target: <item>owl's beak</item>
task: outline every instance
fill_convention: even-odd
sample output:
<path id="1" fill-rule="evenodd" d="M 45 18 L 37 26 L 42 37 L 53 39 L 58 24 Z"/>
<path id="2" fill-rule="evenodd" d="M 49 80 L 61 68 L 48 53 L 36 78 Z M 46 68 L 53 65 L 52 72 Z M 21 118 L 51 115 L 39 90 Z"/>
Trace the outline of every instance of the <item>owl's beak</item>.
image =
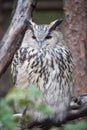
<path id="1" fill-rule="evenodd" d="M 38 41 L 38 46 L 41 48 L 43 44 L 43 42 L 42 41 Z"/>

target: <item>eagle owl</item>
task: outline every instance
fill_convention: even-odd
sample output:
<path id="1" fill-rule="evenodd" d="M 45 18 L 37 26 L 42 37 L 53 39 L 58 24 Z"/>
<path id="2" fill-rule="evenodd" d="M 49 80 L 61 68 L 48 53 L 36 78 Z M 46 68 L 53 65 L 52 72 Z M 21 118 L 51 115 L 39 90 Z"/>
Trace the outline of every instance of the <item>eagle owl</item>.
<path id="1" fill-rule="evenodd" d="M 73 63 L 71 54 L 68 48 L 66 47 L 65 42 L 63 39 L 63 35 L 60 31 L 56 31 L 56 27 L 63 21 L 59 20 L 56 20 L 52 22 L 48 25 L 38 25 L 30 20 L 31 21 L 26 20 L 25 22 L 29 28 L 26 32 L 22 43 L 20 47 L 14 56 L 12 64 L 12 73 L 15 85 L 16 86 L 20 87 L 20 89 L 23 88 L 29 87 L 30 84 L 35 84 L 44 95 L 43 99 L 40 99 L 41 101 L 42 102 L 48 106 L 53 110 L 53 114 L 49 115 L 46 115 L 32 109 L 30 113 L 31 113 L 31 115 L 34 119 L 39 121 L 47 119 L 52 119 L 56 121 L 62 121 L 66 117 L 69 106 L 70 100 L 73 90 Z M 37 102 L 39 101 L 34 101 Z"/>

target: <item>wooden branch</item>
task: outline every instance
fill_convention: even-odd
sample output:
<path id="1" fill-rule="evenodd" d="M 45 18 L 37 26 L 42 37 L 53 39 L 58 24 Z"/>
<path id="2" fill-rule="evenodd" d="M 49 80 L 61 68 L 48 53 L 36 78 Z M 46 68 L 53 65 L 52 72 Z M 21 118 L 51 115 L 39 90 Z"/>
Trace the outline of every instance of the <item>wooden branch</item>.
<path id="1" fill-rule="evenodd" d="M 38 1 L 37 10 L 46 10 L 44 11 L 48 10 L 52 10 L 50 11 L 54 10 L 59 11 L 57 10 L 62 10 L 63 8 L 63 2 L 61 1 L 55 0 L 51 1 L 53 0 L 46 0 L 42 1 Z"/>
<path id="2" fill-rule="evenodd" d="M 52 10 L 50 11 L 54 10 L 58 10 L 56 11 L 61 10 L 63 9 L 63 2 L 61 1 L 55 0 L 51 1 L 53 0 L 46 0 L 42 1 L 44 0 L 40 1 L 40 0 L 38 2 L 37 9 L 35 9 L 41 11 Z M 0 9 L 1 11 L 5 10 L 3 11 L 12 10 L 13 0 L 10 1 L 4 1 L 6 2 L 2 1 L 2 3 L 0 5 Z M 49 5 L 50 5 L 50 6 L 49 7 Z"/>
<path id="3" fill-rule="evenodd" d="M 66 119 L 66 121 L 74 120 L 79 118 L 87 116 L 87 94 L 83 94 L 72 98 L 72 100 L 70 104 L 70 109 L 68 115 Z"/>
<path id="4" fill-rule="evenodd" d="M 32 13 L 33 10 L 36 4 L 36 0 L 18 0 L 17 7 L 14 15 L 10 25 L 0 44 L 0 77 L 3 74 L 8 67 L 12 59 L 14 54 L 20 45 L 22 38 L 26 29 L 26 26 L 24 24 L 24 20 L 27 19 L 31 19 Z"/>
<path id="5" fill-rule="evenodd" d="M 61 125 L 66 123 L 67 122 L 72 121 L 79 118 L 83 117 L 87 117 L 87 94 L 83 94 L 72 98 L 72 100 L 70 104 L 70 108 L 68 112 L 68 114 L 65 120 L 64 120 L 60 122 L 55 122 L 52 120 L 47 119 L 47 120 L 41 122 L 33 121 L 34 122 L 24 121 L 23 119 L 22 126 L 21 130 L 24 130 L 26 127 L 27 129 L 34 128 L 44 128 L 46 130 L 51 127 L 53 126 L 60 127 Z"/>

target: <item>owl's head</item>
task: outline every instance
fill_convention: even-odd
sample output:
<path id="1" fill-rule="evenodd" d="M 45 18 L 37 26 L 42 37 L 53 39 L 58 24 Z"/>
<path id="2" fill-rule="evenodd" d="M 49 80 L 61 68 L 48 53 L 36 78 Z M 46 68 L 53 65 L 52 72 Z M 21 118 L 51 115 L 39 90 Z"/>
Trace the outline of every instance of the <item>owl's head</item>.
<path id="1" fill-rule="evenodd" d="M 56 20 L 47 25 L 38 25 L 32 21 L 30 20 L 31 21 L 26 20 L 24 21 L 25 23 L 29 28 L 30 29 L 31 29 L 33 36 L 32 34 L 32 39 L 35 40 L 35 41 L 40 48 L 42 47 L 46 40 L 48 40 L 52 39 L 51 31 L 52 33 L 53 29 L 54 31 L 56 27 L 61 24 L 62 20 Z"/>

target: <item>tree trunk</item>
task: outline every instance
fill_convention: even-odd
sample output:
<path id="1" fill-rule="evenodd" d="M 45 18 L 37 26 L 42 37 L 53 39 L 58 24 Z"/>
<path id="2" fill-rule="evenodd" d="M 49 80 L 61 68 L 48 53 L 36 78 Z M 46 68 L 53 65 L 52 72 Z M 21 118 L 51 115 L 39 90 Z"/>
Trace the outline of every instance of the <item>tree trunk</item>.
<path id="1" fill-rule="evenodd" d="M 86 27 L 87 21 L 87 1 L 85 0 L 64 0 L 65 19 L 65 38 L 68 46 L 71 50 L 73 56 L 75 68 L 74 79 L 75 79 L 74 83 L 75 81 L 75 94 L 86 92 L 87 92 L 87 50 L 86 52 L 87 48 L 87 37 L 86 39 L 87 33 L 87 25 Z"/>
<path id="2" fill-rule="evenodd" d="M 19 46 L 19 42 L 21 45 L 21 42 L 20 42 L 23 36 L 26 29 L 26 26 L 24 24 L 24 20 L 27 19 L 31 19 L 32 12 L 34 5 L 33 6 L 33 1 L 37 1 L 36 0 L 32 0 L 28 1 L 29 0 L 24 1 L 22 0 L 18 0 L 17 5 L 17 9 L 16 7 L 15 13 L 13 17 L 10 25 L 2 40 L 1 39 L 0 52 L 0 76 L 2 76 L 2 75 L 6 70 L 8 67 L 12 59 L 14 54 L 18 48 Z"/>

